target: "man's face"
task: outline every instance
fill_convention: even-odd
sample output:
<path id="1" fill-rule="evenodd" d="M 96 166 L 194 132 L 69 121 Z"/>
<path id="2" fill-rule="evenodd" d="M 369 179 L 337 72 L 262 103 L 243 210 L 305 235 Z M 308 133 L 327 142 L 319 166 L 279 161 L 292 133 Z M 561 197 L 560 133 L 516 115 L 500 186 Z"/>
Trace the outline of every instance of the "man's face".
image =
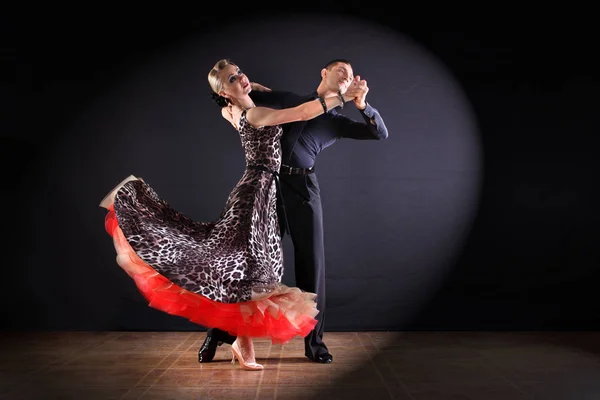
<path id="1" fill-rule="evenodd" d="M 352 67 L 348 64 L 340 62 L 332 66 L 328 70 L 324 69 L 324 79 L 328 88 L 333 91 L 339 90 L 341 93 L 345 93 L 352 81 L 354 77 Z"/>

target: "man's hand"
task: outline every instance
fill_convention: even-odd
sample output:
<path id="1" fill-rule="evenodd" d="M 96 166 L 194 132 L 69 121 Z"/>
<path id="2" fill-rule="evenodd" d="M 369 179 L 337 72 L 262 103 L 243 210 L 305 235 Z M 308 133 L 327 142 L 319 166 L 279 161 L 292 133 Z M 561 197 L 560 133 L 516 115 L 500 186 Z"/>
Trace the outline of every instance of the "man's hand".
<path id="1" fill-rule="evenodd" d="M 357 75 L 349 86 L 346 92 L 344 97 L 353 99 L 355 104 L 358 109 L 363 110 L 366 108 L 366 96 L 369 90 L 366 80 L 361 80 L 359 75 Z"/>
<path id="2" fill-rule="evenodd" d="M 353 81 L 350 86 L 353 90 L 353 94 L 355 93 L 354 103 L 358 109 L 363 110 L 366 108 L 366 96 L 369 90 L 366 80 L 361 80 L 359 75 L 356 75 Z"/>
<path id="3" fill-rule="evenodd" d="M 259 91 L 268 92 L 272 91 L 271 89 L 264 86 L 260 84 L 255 82 L 251 82 L 250 84 L 253 91 Z"/>

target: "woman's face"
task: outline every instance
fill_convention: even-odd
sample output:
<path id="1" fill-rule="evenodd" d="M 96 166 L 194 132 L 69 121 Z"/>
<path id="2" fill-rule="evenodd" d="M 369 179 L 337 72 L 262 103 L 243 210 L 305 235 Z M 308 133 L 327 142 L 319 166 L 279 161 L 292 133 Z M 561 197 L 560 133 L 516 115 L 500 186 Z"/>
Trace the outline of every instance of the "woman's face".
<path id="1" fill-rule="evenodd" d="M 251 86 L 248 78 L 237 65 L 231 64 L 219 72 L 218 77 L 222 84 L 222 88 L 219 94 L 224 97 L 231 99 L 240 98 L 251 92 Z"/>

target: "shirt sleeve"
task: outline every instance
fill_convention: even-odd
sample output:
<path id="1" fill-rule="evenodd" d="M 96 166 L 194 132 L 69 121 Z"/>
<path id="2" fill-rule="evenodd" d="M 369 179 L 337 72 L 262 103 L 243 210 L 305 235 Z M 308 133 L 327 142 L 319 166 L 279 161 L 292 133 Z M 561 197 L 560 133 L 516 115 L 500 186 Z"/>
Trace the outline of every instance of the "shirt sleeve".
<path id="1" fill-rule="evenodd" d="M 334 115 L 333 122 L 335 125 L 335 130 L 337 138 L 347 138 L 359 140 L 380 140 L 388 138 L 388 130 L 379 112 L 367 102 L 367 105 L 365 109 L 359 111 L 365 122 L 359 122 L 336 112 Z"/>
<path id="2" fill-rule="evenodd" d="M 256 91 L 251 91 L 249 95 L 254 102 L 259 106 L 271 108 L 276 109 L 280 109 L 292 107 L 300 104 L 302 98 L 294 93 L 285 91 L 278 91 L 274 90 L 270 92 Z"/>

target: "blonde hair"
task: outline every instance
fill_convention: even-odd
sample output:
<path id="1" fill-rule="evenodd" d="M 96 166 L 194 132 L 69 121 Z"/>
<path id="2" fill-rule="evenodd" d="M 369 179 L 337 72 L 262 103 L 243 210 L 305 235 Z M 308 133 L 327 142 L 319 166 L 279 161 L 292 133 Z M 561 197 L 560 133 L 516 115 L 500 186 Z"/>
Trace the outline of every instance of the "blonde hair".
<path id="1" fill-rule="evenodd" d="M 219 72 L 223 70 L 227 66 L 231 65 L 238 66 L 233 63 L 228 59 L 221 59 L 211 69 L 208 74 L 208 81 L 211 88 L 215 93 L 219 94 L 223 87 L 223 85 L 218 76 Z"/>

